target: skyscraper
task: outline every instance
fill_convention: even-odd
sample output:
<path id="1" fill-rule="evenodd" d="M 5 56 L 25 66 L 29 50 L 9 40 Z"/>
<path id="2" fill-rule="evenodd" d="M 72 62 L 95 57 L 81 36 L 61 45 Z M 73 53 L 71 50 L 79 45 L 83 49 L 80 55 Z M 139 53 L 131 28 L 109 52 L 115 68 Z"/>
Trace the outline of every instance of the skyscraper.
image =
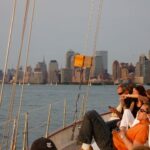
<path id="1" fill-rule="evenodd" d="M 146 84 L 150 84 L 150 60 L 147 59 L 143 65 L 143 71 L 144 83 Z"/>
<path id="2" fill-rule="evenodd" d="M 31 82 L 38 84 L 43 84 L 47 83 L 47 67 L 44 59 L 43 58 L 43 62 L 39 62 L 37 63 L 35 68 L 34 69 L 34 76 Z"/>
<path id="3" fill-rule="evenodd" d="M 101 56 L 102 60 L 102 64 L 105 74 L 108 70 L 108 51 L 96 51 L 96 56 Z"/>
<path id="4" fill-rule="evenodd" d="M 51 83 L 58 83 L 58 70 L 59 72 L 58 64 L 56 60 L 51 60 L 49 64 L 48 75 L 48 82 Z"/>
<path id="5" fill-rule="evenodd" d="M 3 72 L 4 71 L 0 70 L 0 80 L 2 80 L 3 76 Z"/>
<path id="6" fill-rule="evenodd" d="M 27 66 L 25 75 L 25 79 L 24 82 L 26 83 L 30 83 L 32 76 L 32 70 L 31 66 Z"/>
<path id="7" fill-rule="evenodd" d="M 136 63 L 135 72 L 135 76 L 138 77 L 142 76 L 142 65 L 138 62 Z"/>
<path id="8" fill-rule="evenodd" d="M 93 59 L 92 72 L 92 76 L 97 78 L 98 76 L 102 76 L 106 73 L 107 73 L 108 68 L 107 70 L 108 58 L 108 52 L 106 51 L 96 51 L 95 55 Z"/>
<path id="9" fill-rule="evenodd" d="M 92 72 L 92 77 L 97 78 L 98 76 L 103 74 L 104 72 L 102 58 L 102 56 L 95 56 L 93 59 Z"/>
<path id="10" fill-rule="evenodd" d="M 44 59 L 43 58 L 43 62 L 39 62 L 38 64 L 41 69 L 41 70 L 43 77 L 43 83 L 47 83 L 47 66 Z"/>
<path id="11" fill-rule="evenodd" d="M 139 78 L 143 78 L 142 79 L 141 83 L 146 83 L 144 84 L 150 83 L 150 77 L 149 79 L 150 73 L 150 61 L 145 55 L 141 55 L 139 58 L 139 62 L 137 62 L 136 67 L 136 72 L 135 70 L 136 75 L 135 73 L 137 79 Z"/>
<path id="12" fill-rule="evenodd" d="M 69 50 L 68 52 L 67 50 L 66 57 L 66 68 L 68 69 L 72 69 L 72 63 L 73 57 L 75 54 L 75 52 L 71 50 Z"/>
<path id="13" fill-rule="evenodd" d="M 61 83 L 63 83 L 68 84 L 72 82 L 72 70 L 70 69 L 65 68 L 61 69 Z"/>
<path id="14" fill-rule="evenodd" d="M 120 79 L 120 65 L 118 61 L 116 59 L 113 63 L 112 68 L 112 75 L 113 81 L 116 81 Z"/>
<path id="15" fill-rule="evenodd" d="M 31 79 L 31 83 L 38 84 L 43 84 L 44 82 L 44 80 L 41 68 L 40 64 L 39 63 L 35 65 L 37 66 L 34 68 L 34 75 L 32 81 Z"/>
<path id="16" fill-rule="evenodd" d="M 139 60 L 140 64 L 144 64 L 147 59 L 147 58 L 144 54 L 139 56 Z"/>

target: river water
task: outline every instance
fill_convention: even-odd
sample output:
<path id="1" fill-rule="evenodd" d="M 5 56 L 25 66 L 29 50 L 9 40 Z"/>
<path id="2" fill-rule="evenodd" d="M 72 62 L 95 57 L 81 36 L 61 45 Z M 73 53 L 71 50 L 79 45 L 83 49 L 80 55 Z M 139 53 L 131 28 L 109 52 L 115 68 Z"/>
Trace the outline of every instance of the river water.
<path id="1" fill-rule="evenodd" d="M 46 129 L 46 125 L 48 113 L 49 105 L 50 104 L 52 105 L 51 114 L 51 118 L 49 132 L 51 132 L 61 127 L 62 127 L 63 122 L 64 102 L 65 99 L 67 103 L 66 106 L 66 124 L 70 123 L 76 118 L 74 117 L 76 114 L 81 115 L 80 111 L 82 107 L 82 102 L 86 94 L 87 98 L 87 110 L 94 109 L 101 113 L 107 111 L 109 105 L 116 106 L 118 102 L 118 97 L 116 91 L 117 86 L 113 85 L 86 86 L 84 84 L 80 89 L 78 85 L 59 85 L 55 86 L 47 85 L 25 85 L 24 88 L 22 105 L 20 118 L 19 125 L 18 136 L 19 150 L 22 144 L 24 121 L 24 113 L 28 111 L 28 138 L 29 144 L 30 146 L 33 140 L 44 135 Z M 0 111 L 0 121 L 1 131 L 0 129 L 1 140 L 2 140 L 5 124 L 4 126 L 4 122 L 8 115 L 9 110 L 8 109 L 12 87 L 11 85 L 4 85 L 4 91 L 3 102 Z M 14 108 L 12 116 L 15 117 L 18 110 L 21 90 L 22 86 L 17 85 L 16 90 L 16 97 L 14 100 Z M 11 136 L 11 130 L 8 136 L 5 135 L 5 139 Z M 11 122 L 10 129 L 13 128 L 12 124 Z M 9 146 L 10 145 L 11 138 L 9 142 Z M 145 88 L 150 88 L 148 86 Z"/>

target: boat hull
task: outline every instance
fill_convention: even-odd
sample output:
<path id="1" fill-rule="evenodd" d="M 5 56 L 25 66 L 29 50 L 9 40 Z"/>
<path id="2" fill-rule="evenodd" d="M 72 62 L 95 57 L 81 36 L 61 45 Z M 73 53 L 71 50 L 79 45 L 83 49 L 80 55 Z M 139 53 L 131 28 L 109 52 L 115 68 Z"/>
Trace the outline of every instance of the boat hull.
<path id="1" fill-rule="evenodd" d="M 79 149 L 81 145 L 77 144 L 77 139 L 81 125 L 82 121 L 78 121 L 76 122 L 71 124 L 66 127 L 55 132 L 49 135 L 49 138 L 55 143 L 57 148 L 59 149 L 57 150 L 79 150 Z M 106 121 L 108 121 L 110 117 L 110 113 L 104 113 L 106 114 L 101 114 L 102 118 Z M 96 147 L 94 150 L 98 150 Z"/>

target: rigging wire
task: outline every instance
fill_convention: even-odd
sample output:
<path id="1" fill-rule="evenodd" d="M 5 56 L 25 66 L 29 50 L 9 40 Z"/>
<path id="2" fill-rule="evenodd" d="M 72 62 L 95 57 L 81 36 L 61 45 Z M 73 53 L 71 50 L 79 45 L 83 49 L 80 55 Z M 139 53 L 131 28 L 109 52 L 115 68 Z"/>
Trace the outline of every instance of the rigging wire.
<path id="1" fill-rule="evenodd" d="M 78 87 L 79 91 L 77 95 L 77 97 L 75 103 L 75 110 L 73 119 L 74 123 L 74 125 L 72 129 L 71 141 L 72 140 L 74 139 L 74 134 L 76 126 L 76 122 L 78 117 L 77 118 L 78 109 L 78 105 L 80 97 L 81 86 L 83 79 L 83 68 L 80 68 L 80 80 L 79 89 Z M 86 34 L 84 46 L 84 49 L 87 50 L 88 48 L 89 33 L 91 29 L 92 20 L 93 16 L 94 4 L 94 0 L 91 0 L 90 2 L 90 6 L 88 20 L 88 28 Z"/>
<path id="2" fill-rule="evenodd" d="M 13 84 L 10 98 L 10 102 L 8 114 L 8 121 L 11 117 L 12 118 L 13 108 L 16 92 L 16 87 L 18 75 L 19 68 L 21 59 L 22 52 L 24 41 L 24 37 L 26 28 L 27 20 L 29 5 L 29 0 L 26 1 L 25 12 L 23 20 L 23 26 L 21 36 L 21 44 L 19 49 L 18 62 L 16 68 L 15 79 L 13 80 L 15 80 Z M 8 126 L 6 126 L 3 134 L 3 140 L 2 138 L 3 143 L 2 144 L 4 143 L 4 138 L 5 134 L 9 134 L 9 128 L 7 131 Z"/>
<path id="3" fill-rule="evenodd" d="M 15 136 L 15 141 L 16 143 L 15 144 L 16 146 L 17 140 L 18 129 L 19 125 L 20 115 L 23 99 L 23 94 L 24 90 L 25 78 L 27 70 L 28 63 L 29 59 L 30 45 L 31 41 L 32 29 L 34 16 L 35 10 L 35 0 L 33 0 L 33 5 L 32 14 L 31 18 L 30 29 L 28 37 L 28 46 L 26 52 L 26 60 L 25 67 L 24 71 L 23 80 L 21 91 L 19 105 L 19 107 L 17 115 L 17 123 L 16 127 L 17 125 Z M 28 6 L 26 7 L 29 7 L 29 3 L 28 1 Z"/>
<path id="4" fill-rule="evenodd" d="M 94 59 L 94 57 L 96 54 L 97 43 L 99 32 L 100 24 L 102 13 L 103 4 L 103 0 L 99 0 L 98 10 L 97 14 L 97 18 L 96 21 L 97 19 L 96 28 L 94 39 L 93 53 L 93 57 Z M 90 87 L 91 86 L 87 86 L 87 88 L 85 98 L 84 113 L 82 114 L 84 114 L 87 108 L 86 109 L 89 95 Z M 92 75 L 93 71 L 93 66 L 94 60 L 93 60 L 92 64 L 92 68 L 91 66 L 89 76 L 88 82 L 88 85 L 90 85 L 90 79 Z"/>
<path id="5" fill-rule="evenodd" d="M 22 47 L 23 47 L 24 34 L 26 26 L 25 24 L 23 27 L 21 42 L 21 45 L 19 53 L 19 57 L 17 67 L 15 78 L 15 82 L 14 85 L 15 89 L 13 88 L 13 92 L 12 92 L 13 94 L 13 99 L 15 96 L 16 91 L 16 84 L 18 76 L 18 73 L 17 73 L 19 69 L 21 56 Z M 93 50 L 96 51 L 96 45 L 98 36 L 99 26 L 100 19 L 99 17 L 100 17 L 98 13 L 98 19 L 99 18 L 97 22 L 97 24 L 95 36 L 94 46 Z M 21 109 L 23 96 L 23 91 L 24 87 L 23 89 L 24 81 L 25 80 L 23 77 L 23 82 L 20 98 L 20 103 L 18 112 L 17 117 L 17 119 L 18 117 L 17 122 L 19 122 L 19 117 Z M 80 92 L 77 97 L 76 106 L 76 108 L 75 112 L 77 113 L 77 109 L 79 97 L 80 97 Z M 13 111 L 13 107 L 14 99 L 13 100 L 12 98 L 11 112 Z M 27 65 L 27 61 L 26 61 L 26 65 L 24 73 L 24 77 L 25 76 Z M 24 23 L 26 23 L 27 17 L 25 20 L 24 18 Z M 90 26 L 89 24 L 88 31 L 90 31 Z M 80 83 L 79 90 L 81 90 L 81 85 Z M 87 34 L 87 40 L 88 42 L 88 38 L 89 38 Z M 28 60 L 28 55 L 27 53 L 27 58 L 26 60 Z M 16 137 L 17 133 L 17 131 L 15 135 Z M 91 21 L 92 16 L 90 19 Z M 16 139 L 15 142 L 13 143 L 16 143 Z M 31 41 L 27 42 L 30 43 L 30 42 Z M 29 43 L 28 45 L 30 45 Z M 86 47 L 85 49 L 87 49 Z M 26 52 L 28 53 L 30 52 Z M 29 47 L 28 48 L 29 50 Z M 11 114 L 12 116 L 12 113 Z M 76 116 L 75 117 L 76 119 Z"/>
<path id="6" fill-rule="evenodd" d="M 16 12 L 16 8 L 17 0 L 13 0 L 13 8 L 12 15 L 10 23 L 9 33 L 8 38 L 7 47 L 5 51 L 5 57 L 4 66 L 3 71 L 4 69 L 3 73 L 5 73 L 3 75 L 1 87 L 0 94 L 0 106 L 1 108 L 3 97 L 3 92 L 5 80 L 7 67 L 8 65 L 8 61 L 10 49 L 12 38 L 12 34 L 14 23 Z"/>
<path id="7" fill-rule="evenodd" d="M 93 16 L 94 4 L 94 0 L 91 0 L 90 3 L 90 7 L 88 21 L 88 27 L 85 39 L 85 43 L 84 47 L 85 45 L 85 50 L 89 49 L 88 48 L 88 45 L 89 33 L 91 29 L 92 20 Z M 78 91 L 78 95 L 77 96 L 75 108 L 74 121 L 76 121 L 77 117 L 78 107 L 77 109 L 78 105 L 78 102 L 80 97 L 80 93 Z M 80 69 L 80 80 L 79 90 L 80 92 L 81 90 L 81 86 L 83 79 L 83 69 Z"/>
<path id="8" fill-rule="evenodd" d="M 96 52 L 97 41 L 99 32 L 100 20 L 101 20 L 102 8 L 103 0 L 99 0 L 98 11 L 97 18 L 96 29 L 94 39 L 93 55 L 93 57 L 95 56 Z M 80 96 L 80 93 L 78 93 L 76 101 L 74 117 L 74 125 L 72 129 L 71 141 L 72 140 L 74 139 L 74 134 L 76 126 L 77 116 L 78 108 L 78 104 Z M 81 69 L 80 74 L 80 80 L 79 91 L 81 90 L 81 86 L 83 78 L 83 69 Z M 92 13 L 89 13 L 89 15 L 92 15 L 92 16 L 89 16 L 88 32 L 89 31 L 90 31 L 92 17 L 93 15 L 92 14 L 94 13 L 90 12 Z M 85 99 L 86 105 L 83 105 L 86 107 L 88 99 L 89 91 L 89 86 L 87 86 L 86 94 Z M 91 11 L 95 10 L 93 8 L 93 4 L 95 2 L 91 0 L 91 7 L 90 11 Z M 91 66 L 90 70 L 88 82 L 88 84 L 91 76 L 92 71 L 92 67 Z M 84 112 L 83 114 L 85 113 L 86 109 L 87 108 L 84 108 Z M 86 41 L 88 40 L 88 36 L 86 36 Z M 87 44 L 86 45 L 87 47 Z"/>
<path id="9" fill-rule="evenodd" d="M 94 10 L 94 0 L 90 0 L 90 8 L 88 18 L 88 26 L 87 31 L 85 35 L 84 49 L 85 50 L 89 51 L 88 50 L 88 45 L 89 41 L 88 43 L 89 39 L 89 34 L 91 30 L 92 26 L 93 10 Z"/>
<path id="10" fill-rule="evenodd" d="M 94 36 L 94 41 L 93 52 L 93 56 L 92 54 L 93 58 L 94 58 L 96 52 L 97 44 L 98 36 L 99 34 L 100 22 L 102 14 L 103 0 L 99 0 L 99 3 L 97 11 L 97 17 L 96 22 L 97 20 L 96 25 L 96 30 Z M 86 109 L 87 105 L 87 101 L 89 96 L 90 86 L 87 86 L 87 87 L 84 100 L 85 102 L 84 108 L 85 106 L 84 111 L 83 115 L 84 114 L 87 108 Z M 88 81 L 88 85 L 90 85 L 90 79 L 92 75 L 93 69 L 92 71 L 93 67 L 93 63 L 92 66 L 90 69 Z M 92 8 L 90 9 L 94 11 L 94 0 L 91 4 L 91 6 Z M 93 15 L 92 17 L 91 15 L 90 20 L 92 20 Z M 93 61 L 94 64 L 94 59 Z M 91 14 L 93 14 L 92 12 Z"/>
<path id="11" fill-rule="evenodd" d="M 17 0 L 14 0 L 13 3 L 13 8 L 12 15 L 10 23 L 9 33 L 7 47 L 5 52 L 6 54 L 5 56 L 4 69 L 3 68 L 4 72 L 1 86 L 0 97 L 0 106 L 1 108 L 3 97 L 3 93 L 5 80 L 7 67 L 8 67 L 8 61 L 10 49 L 12 39 L 12 35 L 14 24 L 15 17 L 16 13 L 16 10 Z M 5 128 L 9 123 L 11 119 L 8 119 L 6 123 L 6 124 Z M 4 140 L 4 136 L 3 134 L 2 143 L 3 145 Z M 2 144 L 0 148 L 1 150 L 2 148 Z M 4 127 L 4 132 L 5 130 L 5 129 Z"/>
<path id="12" fill-rule="evenodd" d="M 92 58 L 93 56 L 93 59 L 96 54 L 97 43 L 98 39 L 100 24 L 101 16 L 102 16 L 103 0 L 98 0 L 98 2 L 99 2 L 97 11 L 96 28 L 94 36 L 93 52 Z M 82 114 L 84 114 L 87 108 L 86 109 L 89 95 L 90 87 L 90 86 L 87 86 L 85 97 L 84 99 L 85 103 L 84 108 L 85 106 L 84 111 L 84 113 Z M 88 14 L 92 15 L 90 16 L 89 17 L 89 23 L 88 27 L 89 25 L 88 31 L 90 31 L 89 28 L 91 27 L 93 15 L 93 12 L 92 12 Z M 88 81 L 88 85 L 90 84 L 90 79 L 92 75 L 93 71 L 92 69 L 94 68 L 92 68 L 93 66 L 93 62 L 92 62 L 92 67 L 90 68 L 89 76 Z M 94 2 L 95 1 L 91 0 L 91 6 L 90 11 L 94 11 Z"/>
<path id="13" fill-rule="evenodd" d="M 89 15 L 88 28 L 87 35 L 89 35 L 89 33 L 92 27 L 92 21 L 94 14 L 94 6 L 95 2 L 94 4 L 95 0 L 91 0 L 90 5 L 90 11 Z M 87 108 L 88 97 L 89 95 L 90 87 L 88 86 L 87 87 L 84 99 L 83 98 L 83 103 L 86 103 L 84 104 L 83 113 L 82 112 L 83 116 Z M 92 71 L 91 67 L 90 70 L 88 78 L 88 83 L 87 84 L 89 85 L 90 84 L 90 80 L 92 72 Z M 88 45 L 88 37 L 90 36 L 87 36 L 87 45 Z M 88 46 L 87 46 L 87 50 L 88 50 Z M 94 53 L 93 51 L 93 55 L 94 57 Z M 82 115 L 81 119 L 83 117 Z M 92 64 L 93 66 L 93 63 Z"/>
<path id="14" fill-rule="evenodd" d="M 99 32 L 100 26 L 100 22 L 102 14 L 102 12 L 103 0 L 99 0 L 98 10 L 97 19 L 96 18 L 97 21 L 95 33 L 94 42 L 93 52 L 93 56 L 95 56 L 96 51 L 97 47 L 97 43 Z"/>

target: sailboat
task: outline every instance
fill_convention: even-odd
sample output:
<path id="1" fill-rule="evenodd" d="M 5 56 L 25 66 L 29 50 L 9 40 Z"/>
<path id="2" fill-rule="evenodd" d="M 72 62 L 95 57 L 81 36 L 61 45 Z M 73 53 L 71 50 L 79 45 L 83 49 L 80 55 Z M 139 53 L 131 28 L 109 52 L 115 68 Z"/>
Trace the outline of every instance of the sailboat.
<path id="1" fill-rule="evenodd" d="M 24 13 L 23 23 L 22 30 L 20 47 L 18 53 L 18 61 L 16 67 L 16 72 L 12 86 L 12 90 L 10 96 L 10 101 L 8 107 L 9 110 L 8 113 L 6 122 L 4 124 L 4 130 L 2 134 L 2 140 L 0 146 L 0 150 L 5 149 L 16 150 L 18 147 L 17 145 L 18 141 L 18 132 L 20 132 L 19 128 L 20 124 L 21 115 L 21 111 L 23 100 L 23 94 L 24 90 L 25 78 L 24 77 L 21 86 L 20 84 L 21 89 L 18 106 L 18 108 L 17 112 L 15 116 L 13 116 L 14 108 L 14 102 L 16 95 L 17 81 L 18 77 L 18 73 L 20 65 L 22 52 L 25 36 L 25 32 L 27 24 L 27 19 L 29 7 L 29 0 L 26 0 L 25 12 Z M 49 131 L 51 106 L 50 104 L 45 135 L 45 137 L 52 139 L 56 145 L 59 150 L 70 150 L 74 149 L 74 150 L 78 148 L 78 145 L 76 144 L 76 140 L 80 126 L 82 121 L 82 117 L 86 109 L 85 103 L 82 111 L 82 115 L 78 119 L 76 109 L 74 116 L 74 121 L 71 123 L 73 124 L 65 125 L 65 116 L 66 110 L 64 106 L 64 121 L 63 126 L 60 130 L 54 131 L 52 132 L 54 133 L 49 133 Z M 8 43 L 6 51 L 6 56 L 5 60 L 3 82 L 2 80 L 0 99 L 0 105 L 2 104 L 4 89 L 4 87 L 6 72 L 8 64 L 9 53 L 11 46 L 12 36 L 15 17 L 17 4 L 17 0 L 13 0 L 13 9 L 11 21 L 10 26 L 10 31 L 8 39 Z M 92 57 L 81 55 L 77 55 L 75 60 L 75 67 L 79 67 L 81 71 L 81 79 L 82 77 L 82 68 L 89 67 L 91 67 L 92 61 Z M 24 124 L 23 134 L 22 149 L 29 149 L 28 132 L 29 132 L 28 125 L 28 113 L 25 113 L 24 116 L 25 119 Z M 30 28 L 28 36 L 28 43 L 26 53 L 26 62 L 25 66 L 24 75 L 25 76 L 29 57 L 30 43 L 31 39 L 32 27 L 33 20 L 35 8 L 35 0 L 33 0 L 32 16 L 31 17 Z M 103 114 L 104 117 L 107 121 L 107 119 L 109 115 L 107 114 Z M 79 93 L 77 96 L 76 103 L 78 103 L 79 97 Z M 80 60 L 80 59 L 82 56 L 82 61 L 77 61 Z M 88 92 L 87 90 L 86 96 L 88 96 Z M 80 84 L 79 88 L 79 90 L 81 86 Z M 85 61 L 85 60 L 89 60 L 90 61 Z M 19 144 L 19 149 L 20 149 L 20 145 Z M 96 38 L 95 41 L 96 43 Z"/>
<path id="2" fill-rule="evenodd" d="M 77 111 L 78 113 L 77 106 L 75 109 L 73 122 L 69 124 L 66 124 L 66 102 L 64 102 L 64 113 L 63 124 L 61 128 L 50 132 L 49 129 L 50 124 L 51 120 L 51 110 L 52 106 L 50 104 L 48 111 L 48 115 L 46 123 L 46 131 L 42 133 L 46 138 L 50 138 L 55 144 L 58 149 L 59 150 L 74 150 L 79 149 L 80 146 L 78 145 L 76 141 L 82 121 L 82 118 L 86 110 L 86 105 L 88 97 L 88 91 L 90 86 L 87 86 L 87 93 L 85 93 L 85 100 L 84 98 L 85 103 L 83 103 L 83 108 L 82 108 L 80 117 L 78 117 Z M 21 44 L 19 50 L 19 54 L 17 67 L 16 71 L 15 80 L 12 86 L 12 88 L 10 102 L 7 119 L 4 125 L 6 127 L 4 133 L 2 133 L 3 135 L 3 139 L 0 145 L 0 149 L 5 149 L 16 150 L 17 148 L 18 136 L 18 132 L 22 131 L 18 131 L 20 119 L 20 115 L 22 104 L 23 97 L 24 83 L 24 79 L 21 87 L 20 100 L 18 104 L 19 106 L 16 117 L 13 116 L 13 111 L 14 99 L 16 95 L 16 83 L 18 75 L 17 73 L 19 69 L 20 64 L 21 52 L 23 46 L 23 42 L 25 31 L 27 19 L 27 12 L 29 8 L 29 0 L 26 1 L 26 6 L 23 25 L 22 35 L 21 39 Z M 4 83 L 7 67 L 9 52 L 11 46 L 10 44 L 12 40 L 12 33 L 14 21 L 16 5 L 16 0 L 14 0 L 14 6 L 13 10 L 11 23 L 10 28 L 10 32 L 9 36 L 5 62 L 4 71 L 4 75 L 1 87 L 0 104 L 2 104 L 3 96 L 3 91 Z M 29 113 L 25 113 L 24 116 L 24 129 L 22 130 L 23 136 L 22 144 L 20 145 L 22 146 L 17 149 L 22 149 L 26 150 L 30 148 L 29 141 L 28 142 L 29 138 L 28 136 L 30 131 L 28 127 L 29 125 Z M 75 67 L 79 67 L 81 70 L 81 81 L 82 79 L 82 69 L 86 67 L 92 68 L 91 67 L 92 57 L 90 57 L 90 59 L 91 60 L 87 62 L 89 63 L 85 63 L 85 59 L 89 57 L 82 55 L 77 55 L 75 60 Z M 33 2 L 33 9 L 31 23 L 30 30 L 28 38 L 28 46 L 26 56 L 26 62 L 24 75 L 26 71 L 29 54 L 30 43 L 31 37 L 32 25 L 34 13 L 35 4 L 35 0 Z M 100 15 L 100 13 L 98 15 L 98 20 L 96 30 L 94 48 L 94 52 L 96 49 L 96 45 L 98 30 Z M 101 115 L 105 121 L 108 121 L 110 117 L 110 112 L 106 113 L 101 114 Z M 93 146 L 94 150 L 99 150 L 94 141 Z M 78 104 L 79 98 L 79 92 L 76 100 L 76 104 Z M 101 11 L 101 4 L 100 2 L 99 8 L 99 12 L 102 12 Z M 31 129 L 35 127 L 36 121 L 35 123 Z M 36 119 L 38 120 L 40 116 L 39 115 Z M 91 85 L 90 81 L 87 85 Z M 80 84 L 79 87 L 79 91 L 81 87 L 81 85 Z M 78 61 L 78 59 L 80 60 L 82 61 Z M 59 122 L 59 120 L 56 121 Z M 40 125 L 43 126 L 43 124 Z M 9 122 L 10 124 L 7 123 Z M 39 126 L 38 129 L 39 131 Z"/>

